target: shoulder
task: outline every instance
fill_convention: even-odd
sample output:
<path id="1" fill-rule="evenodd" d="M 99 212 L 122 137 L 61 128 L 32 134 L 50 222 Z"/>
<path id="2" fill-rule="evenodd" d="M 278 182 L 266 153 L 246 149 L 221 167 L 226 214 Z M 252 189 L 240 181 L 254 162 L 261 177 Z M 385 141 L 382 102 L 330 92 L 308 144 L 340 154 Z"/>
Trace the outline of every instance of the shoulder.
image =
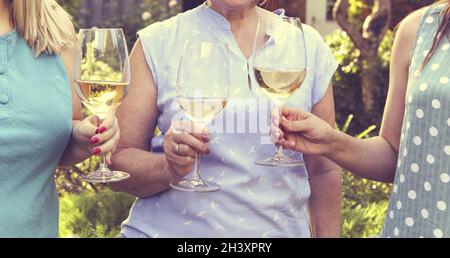
<path id="1" fill-rule="evenodd" d="M 310 44 L 325 44 L 324 38 L 323 37 L 316 29 L 311 26 L 306 24 L 302 24 L 302 27 L 304 32 L 305 38 L 307 42 L 310 42 Z"/>
<path id="2" fill-rule="evenodd" d="M 398 26 L 398 29 L 396 33 L 396 40 L 400 41 L 403 44 L 410 44 L 412 45 L 417 34 L 419 30 L 422 18 L 432 7 L 428 6 L 423 8 L 422 8 L 413 12 L 403 19 Z"/>
<path id="3" fill-rule="evenodd" d="M 166 35 L 172 32 L 176 32 L 180 24 L 183 24 L 191 20 L 195 19 L 195 14 L 194 10 L 189 10 L 189 11 L 181 13 L 177 15 L 163 21 L 156 22 L 142 29 L 137 33 L 144 43 L 148 39 L 150 39 L 156 35 Z"/>

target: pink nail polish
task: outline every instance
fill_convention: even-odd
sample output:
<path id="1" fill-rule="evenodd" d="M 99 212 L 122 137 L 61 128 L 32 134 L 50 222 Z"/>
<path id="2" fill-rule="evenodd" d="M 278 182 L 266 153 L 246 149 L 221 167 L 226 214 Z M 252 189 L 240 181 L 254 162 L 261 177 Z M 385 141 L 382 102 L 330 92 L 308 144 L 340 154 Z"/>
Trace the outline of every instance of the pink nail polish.
<path id="1" fill-rule="evenodd" d="M 99 138 L 95 136 L 91 138 L 91 144 L 97 144 L 99 142 Z"/>
<path id="2" fill-rule="evenodd" d="M 100 148 L 95 148 L 93 151 L 93 155 L 100 155 L 102 151 L 101 150 Z"/>
<path id="3" fill-rule="evenodd" d="M 105 127 L 101 127 L 97 129 L 96 132 L 97 134 L 101 134 L 105 132 L 107 129 Z"/>

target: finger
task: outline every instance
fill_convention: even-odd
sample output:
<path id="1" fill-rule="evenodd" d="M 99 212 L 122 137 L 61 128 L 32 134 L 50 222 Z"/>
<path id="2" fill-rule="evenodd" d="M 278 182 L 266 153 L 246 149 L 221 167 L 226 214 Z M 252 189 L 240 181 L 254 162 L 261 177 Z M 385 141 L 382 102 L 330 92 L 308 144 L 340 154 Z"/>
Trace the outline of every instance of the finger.
<path id="1" fill-rule="evenodd" d="M 105 142 L 111 139 L 116 136 L 116 135 L 119 131 L 118 132 L 118 127 L 114 127 L 101 133 L 94 135 L 90 140 L 92 145 L 93 144 L 100 144 Z"/>
<path id="2" fill-rule="evenodd" d="M 105 132 L 115 128 L 117 124 L 117 128 L 118 127 L 118 123 L 116 117 L 114 116 L 110 116 L 104 120 L 98 127 L 98 129 L 97 133 L 100 134 L 104 133 Z"/>
<path id="3" fill-rule="evenodd" d="M 179 144 L 173 143 L 174 145 L 172 149 L 173 149 L 173 152 L 180 156 L 189 156 L 195 158 L 197 154 L 197 153 L 195 150 L 184 144 Z"/>
<path id="4" fill-rule="evenodd" d="M 307 112 L 300 109 L 292 108 L 284 105 L 281 114 L 283 116 L 289 118 L 294 117 L 296 121 L 297 120 L 304 120 L 312 116 L 311 115 L 311 114 Z"/>
<path id="5" fill-rule="evenodd" d="M 182 156 L 177 154 L 173 151 L 168 151 L 165 153 L 167 161 L 173 165 L 175 165 L 179 167 L 185 167 L 194 165 L 195 159 L 189 156 Z"/>
<path id="6" fill-rule="evenodd" d="M 206 154 L 206 153 L 208 149 L 207 144 L 192 135 L 193 134 L 187 133 L 177 133 L 172 135 L 172 138 L 175 143 L 180 144 L 184 144 L 188 146 L 193 149 L 193 150 L 202 154 Z"/>
<path id="7" fill-rule="evenodd" d="M 182 133 L 184 132 L 189 133 L 196 138 L 206 143 L 209 142 L 209 130 L 207 127 L 201 128 L 197 126 L 189 121 L 182 120 L 184 121 L 175 121 L 173 124 L 173 129 L 174 133 Z"/>
<path id="8" fill-rule="evenodd" d="M 93 115 L 89 117 L 88 120 L 93 126 L 98 127 L 101 123 L 101 118 L 100 120 L 99 116 L 95 115 Z"/>
<path id="9" fill-rule="evenodd" d="M 76 131 L 78 135 L 79 138 L 85 141 L 90 141 L 90 137 L 91 139 L 96 133 L 97 127 L 95 126 L 90 122 L 82 121 L 84 122 L 79 123 Z"/>
<path id="10" fill-rule="evenodd" d="M 94 148 L 93 153 L 99 153 L 95 155 L 106 154 L 112 152 L 117 145 L 118 142 L 116 138 L 114 137 L 106 141 L 103 145 Z M 100 154 L 99 152 L 100 150 Z"/>
<path id="11" fill-rule="evenodd" d="M 277 143 L 278 141 L 284 137 L 284 133 L 283 132 L 280 128 L 276 127 L 271 127 L 270 140 L 271 138 L 272 143 Z"/>
<path id="12" fill-rule="evenodd" d="M 307 120 L 297 121 L 293 121 L 289 120 L 284 117 L 282 119 L 281 127 L 285 130 L 289 132 L 304 132 L 311 128 L 309 128 L 309 124 Z"/>
<path id="13" fill-rule="evenodd" d="M 106 159 L 106 161 L 108 165 L 112 165 L 112 160 L 111 159 L 113 152 L 108 152 L 105 157 Z"/>
<path id="14" fill-rule="evenodd" d="M 278 141 L 278 144 L 282 146 L 285 149 L 289 149 L 293 150 L 296 145 L 294 141 L 286 140 L 287 139 L 282 139 Z"/>

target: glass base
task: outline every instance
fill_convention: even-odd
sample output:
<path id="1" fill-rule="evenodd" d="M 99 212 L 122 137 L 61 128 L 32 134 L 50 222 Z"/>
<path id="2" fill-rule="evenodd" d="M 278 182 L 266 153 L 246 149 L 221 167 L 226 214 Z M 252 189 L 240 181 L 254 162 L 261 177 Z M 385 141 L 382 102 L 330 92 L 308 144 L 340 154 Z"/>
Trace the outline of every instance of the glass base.
<path id="1" fill-rule="evenodd" d="M 222 187 L 218 184 L 210 181 L 197 180 L 191 179 L 186 179 L 169 185 L 171 186 L 171 187 L 177 190 L 188 192 L 198 192 L 202 193 L 219 191 Z"/>
<path id="2" fill-rule="evenodd" d="M 81 175 L 81 179 L 86 182 L 91 183 L 112 183 L 121 181 L 129 178 L 130 176 L 128 173 L 119 171 L 111 171 L 107 173 L 100 173 L 96 172 L 85 175 Z"/>
<path id="3" fill-rule="evenodd" d="M 303 161 L 298 160 L 288 157 L 283 156 L 279 157 L 275 156 L 264 160 L 255 162 L 255 164 L 260 166 L 279 167 L 298 167 L 303 166 L 305 165 Z"/>

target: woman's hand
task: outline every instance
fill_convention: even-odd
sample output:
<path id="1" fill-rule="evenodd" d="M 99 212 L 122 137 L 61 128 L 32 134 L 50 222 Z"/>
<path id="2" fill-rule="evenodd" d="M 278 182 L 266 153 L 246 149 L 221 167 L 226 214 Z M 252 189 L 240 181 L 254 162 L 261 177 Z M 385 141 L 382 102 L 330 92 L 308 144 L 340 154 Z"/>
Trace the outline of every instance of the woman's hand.
<path id="1" fill-rule="evenodd" d="M 112 164 L 111 159 L 111 155 L 115 151 L 119 141 L 120 137 L 120 130 L 118 124 L 117 118 L 115 116 L 111 116 L 102 122 L 100 120 L 97 116 L 93 115 L 84 119 L 83 121 L 76 123 L 73 129 L 73 138 L 76 143 L 87 148 L 93 155 L 99 156 L 106 153 L 106 162 L 110 165 Z"/>
<path id="2" fill-rule="evenodd" d="M 327 123 L 321 119 L 310 113 L 300 110 L 287 107 L 284 107 L 282 111 L 281 122 L 280 124 L 277 118 L 272 119 L 272 132 L 279 140 L 277 144 L 281 145 L 286 149 L 290 149 L 309 155 L 328 155 L 332 150 L 334 140 L 335 130 Z M 281 126 L 278 129 L 278 123 Z"/>
<path id="3" fill-rule="evenodd" d="M 207 129 L 201 130 L 188 121 L 174 121 L 172 124 L 170 129 L 165 136 L 164 143 L 164 150 L 166 158 L 171 168 L 171 170 L 175 180 L 180 180 L 190 173 L 193 169 L 195 165 L 195 159 L 197 154 L 209 155 L 209 150 L 207 144 L 210 141 Z"/>

